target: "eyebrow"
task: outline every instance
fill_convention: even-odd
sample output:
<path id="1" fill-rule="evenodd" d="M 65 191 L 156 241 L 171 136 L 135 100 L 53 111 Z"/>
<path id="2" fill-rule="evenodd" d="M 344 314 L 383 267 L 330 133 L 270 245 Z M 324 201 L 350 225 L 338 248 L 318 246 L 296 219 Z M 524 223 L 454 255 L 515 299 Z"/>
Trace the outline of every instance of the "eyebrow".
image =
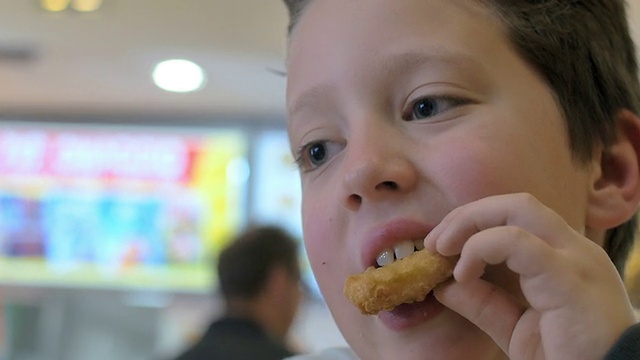
<path id="1" fill-rule="evenodd" d="M 321 84 L 315 85 L 310 88 L 306 90 L 298 97 L 289 110 L 289 113 L 292 115 L 306 108 L 317 106 L 318 99 L 330 99 L 335 92 L 332 86 L 325 83 Z"/>
<path id="2" fill-rule="evenodd" d="M 477 77 L 478 70 L 484 67 L 477 59 L 462 52 L 455 51 L 437 47 L 439 48 L 430 49 L 428 53 L 416 51 L 393 54 L 382 58 L 383 59 L 374 65 L 374 69 L 383 76 L 390 77 L 395 77 L 400 73 L 413 71 L 417 68 L 423 68 L 428 67 L 434 69 L 445 67 L 467 75 Z"/>
<path id="3" fill-rule="evenodd" d="M 439 67 L 445 66 L 463 74 L 472 77 L 476 79 L 480 78 L 478 70 L 484 68 L 478 60 L 468 55 L 443 49 L 436 49 L 436 51 L 424 52 L 405 52 L 384 56 L 381 60 L 374 64 L 372 73 L 377 73 L 382 78 L 393 78 L 403 73 L 408 73 L 418 68 L 431 67 L 435 69 Z M 317 106 L 319 98 L 323 101 L 331 100 L 335 95 L 335 88 L 331 85 L 327 83 L 321 83 L 311 87 L 303 92 L 295 101 L 288 112 L 292 115 L 306 108 Z"/>

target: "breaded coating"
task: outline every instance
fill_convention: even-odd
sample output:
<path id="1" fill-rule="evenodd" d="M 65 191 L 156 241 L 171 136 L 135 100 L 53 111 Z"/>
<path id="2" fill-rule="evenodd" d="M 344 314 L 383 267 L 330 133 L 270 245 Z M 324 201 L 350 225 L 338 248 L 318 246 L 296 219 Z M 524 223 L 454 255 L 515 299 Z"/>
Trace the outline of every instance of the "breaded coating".
<path id="1" fill-rule="evenodd" d="M 451 277 L 456 259 L 445 257 L 439 254 L 432 253 L 423 249 L 415 252 L 409 256 L 379 268 L 370 267 L 362 273 L 349 276 L 345 281 L 344 294 L 363 314 L 374 315 L 381 311 L 390 310 L 401 304 L 422 301 L 435 286 Z"/>

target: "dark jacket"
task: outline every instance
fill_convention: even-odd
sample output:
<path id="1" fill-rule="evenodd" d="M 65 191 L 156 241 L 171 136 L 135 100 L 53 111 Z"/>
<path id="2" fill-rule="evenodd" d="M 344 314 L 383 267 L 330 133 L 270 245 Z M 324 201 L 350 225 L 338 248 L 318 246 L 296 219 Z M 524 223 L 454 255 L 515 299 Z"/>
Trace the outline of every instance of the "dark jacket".
<path id="1" fill-rule="evenodd" d="M 260 326 L 251 320 L 234 318 L 223 318 L 212 323 L 200 341 L 177 358 L 177 360 L 279 360 L 295 354 L 282 344 L 270 338 Z"/>
<path id="2" fill-rule="evenodd" d="M 615 345 L 614 345 L 605 358 L 605 360 L 623 360 L 640 359 L 640 322 L 627 330 L 620 338 Z"/>

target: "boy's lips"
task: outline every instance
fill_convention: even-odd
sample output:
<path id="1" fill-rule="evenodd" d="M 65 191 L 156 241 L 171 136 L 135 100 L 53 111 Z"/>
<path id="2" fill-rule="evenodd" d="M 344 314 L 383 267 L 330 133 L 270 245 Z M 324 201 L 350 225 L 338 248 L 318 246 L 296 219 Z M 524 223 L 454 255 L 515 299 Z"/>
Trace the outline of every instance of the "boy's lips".
<path id="1" fill-rule="evenodd" d="M 396 219 L 374 227 L 366 234 L 365 241 L 362 246 L 361 255 L 361 261 L 363 270 L 371 266 L 376 266 L 376 259 L 380 253 L 387 249 L 393 249 L 395 245 L 407 240 L 415 241 L 416 240 L 423 240 L 434 227 L 419 221 L 408 219 Z"/>
<path id="2" fill-rule="evenodd" d="M 390 311 L 382 312 L 378 315 L 378 319 L 389 329 L 393 331 L 401 331 L 432 320 L 445 310 L 445 306 L 436 300 L 431 292 L 424 301 L 408 304 L 403 304 Z"/>

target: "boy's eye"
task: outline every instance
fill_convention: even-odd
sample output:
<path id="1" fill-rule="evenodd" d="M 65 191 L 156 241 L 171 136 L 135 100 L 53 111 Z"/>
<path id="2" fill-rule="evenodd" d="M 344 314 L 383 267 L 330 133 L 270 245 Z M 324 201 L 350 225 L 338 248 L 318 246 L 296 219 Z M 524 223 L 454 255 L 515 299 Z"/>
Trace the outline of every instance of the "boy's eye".
<path id="1" fill-rule="evenodd" d="M 408 121 L 424 119 L 432 117 L 450 109 L 465 103 L 464 99 L 449 97 L 427 97 L 425 98 L 421 98 L 413 102 L 410 106 L 408 114 L 403 118 Z"/>
<path id="2" fill-rule="evenodd" d="M 307 151 L 309 159 L 312 165 L 318 166 L 322 164 L 325 159 L 326 155 L 326 149 L 324 143 L 315 143 L 310 146 Z"/>
<path id="3" fill-rule="evenodd" d="M 301 147 L 296 156 L 296 162 L 301 170 L 308 171 L 315 169 L 326 163 L 329 159 L 337 154 L 343 147 L 337 143 L 324 140 L 320 140 L 311 142 Z"/>

